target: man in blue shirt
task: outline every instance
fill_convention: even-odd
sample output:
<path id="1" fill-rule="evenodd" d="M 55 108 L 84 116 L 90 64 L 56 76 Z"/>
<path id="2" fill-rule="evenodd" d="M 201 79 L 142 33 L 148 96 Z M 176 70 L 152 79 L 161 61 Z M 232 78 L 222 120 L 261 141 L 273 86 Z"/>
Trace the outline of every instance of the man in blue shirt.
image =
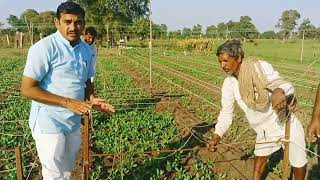
<path id="1" fill-rule="evenodd" d="M 92 108 L 110 115 L 114 112 L 114 108 L 103 100 L 94 95 L 94 86 L 89 79 L 95 75 L 95 68 L 90 47 L 84 42 L 80 40 L 80 36 L 84 28 L 85 22 L 85 12 L 79 5 L 73 2 L 64 2 L 59 5 L 57 9 L 57 17 L 53 20 L 58 31 L 34 44 L 29 50 L 21 84 L 21 92 L 23 96 L 32 99 L 31 110 L 29 120 L 29 125 L 36 143 L 37 150 L 42 167 L 42 171 L 43 179 L 69 179 L 72 170 L 75 163 L 75 159 L 80 147 L 81 139 L 80 127 L 81 119 L 81 115 Z"/>
<path id="2" fill-rule="evenodd" d="M 95 28 L 91 26 L 90 26 L 86 28 L 85 27 L 84 34 L 84 40 L 90 47 L 93 54 L 94 60 L 95 64 L 96 62 L 97 52 L 97 48 L 94 42 L 95 42 L 95 40 L 97 36 L 97 32 Z M 92 76 L 91 80 L 93 83 L 94 78 Z"/>

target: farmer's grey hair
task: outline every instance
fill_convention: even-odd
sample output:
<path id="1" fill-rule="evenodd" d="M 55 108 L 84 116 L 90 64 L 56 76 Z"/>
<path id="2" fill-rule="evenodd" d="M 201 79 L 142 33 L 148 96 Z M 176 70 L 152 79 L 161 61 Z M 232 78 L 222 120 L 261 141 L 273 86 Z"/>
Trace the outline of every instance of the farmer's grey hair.
<path id="1" fill-rule="evenodd" d="M 232 57 L 239 58 L 239 56 L 242 60 L 244 57 L 244 51 L 243 51 L 241 42 L 238 40 L 228 40 L 218 47 L 216 54 L 216 56 L 219 56 L 221 54 L 227 54 Z"/>

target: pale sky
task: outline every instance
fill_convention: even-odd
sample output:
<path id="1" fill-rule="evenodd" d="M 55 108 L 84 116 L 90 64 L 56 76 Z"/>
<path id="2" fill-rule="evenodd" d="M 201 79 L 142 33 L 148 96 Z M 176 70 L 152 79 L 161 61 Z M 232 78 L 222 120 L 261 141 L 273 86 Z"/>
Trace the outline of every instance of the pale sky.
<path id="1" fill-rule="evenodd" d="M 318 27 L 320 26 L 320 1 L 318 0 L 236 0 L 220 1 L 214 0 L 152 0 L 152 18 L 155 23 L 160 24 L 166 24 L 170 30 L 182 29 L 183 27 L 187 27 L 191 28 L 198 23 L 202 25 L 204 31 L 206 26 L 211 25 L 215 25 L 221 22 L 226 22 L 230 20 L 235 21 L 239 21 L 240 17 L 247 15 L 251 17 L 254 23 L 260 32 L 268 30 L 277 30 L 275 27 L 281 14 L 284 10 L 293 9 L 297 10 L 301 15 L 300 22 L 305 18 L 309 18 L 312 24 Z M 48 10 L 56 11 L 57 6 L 65 0 L 0 0 L 0 22 L 6 22 L 6 18 L 11 14 L 18 16 L 26 9 L 34 9 L 40 12 Z"/>

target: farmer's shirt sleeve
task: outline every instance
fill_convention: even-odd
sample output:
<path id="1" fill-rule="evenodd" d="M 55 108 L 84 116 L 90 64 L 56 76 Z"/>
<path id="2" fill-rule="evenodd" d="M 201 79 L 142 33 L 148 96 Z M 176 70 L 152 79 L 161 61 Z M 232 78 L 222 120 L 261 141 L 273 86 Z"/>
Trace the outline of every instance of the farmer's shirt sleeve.
<path id="1" fill-rule="evenodd" d="M 229 77 L 225 79 L 221 90 L 222 97 L 221 99 L 222 109 L 221 109 L 218 117 L 218 121 L 215 127 L 215 132 L 213 132 L 221 137 L 222 137 L 227 130 L 228 130 L 232 123 L 233 114 L 235 98 L 234 97 L 234 88 L 232 80 L 230 77 Z"/>
<path id="2" fill-rule="evenodd" d="M 262 69 L 268 80 L 270 82 L 272 81 L 280 78 L 278 71 L 274 70 L 271 64 L 265 61 L 259 61 Z M 287 82 L 282 84 L 277 88 L 280 88 L 284 90 L 286 96 L 294 93 L 294 89 L 291 83 Z"/>

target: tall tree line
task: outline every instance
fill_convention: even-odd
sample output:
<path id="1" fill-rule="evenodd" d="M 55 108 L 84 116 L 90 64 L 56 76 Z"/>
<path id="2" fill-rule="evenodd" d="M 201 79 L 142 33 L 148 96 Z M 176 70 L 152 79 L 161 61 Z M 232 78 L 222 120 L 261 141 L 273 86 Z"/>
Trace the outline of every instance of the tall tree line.
<path id="1" fill-rule="evenodd" d="M 305 38 L 320 38 L 320 28 L 315 26 L 308 18 L 302 20 L 299 26 L 298 21 L 301 17 L 298 11 L 290 9 L 283 11 L 275 27 L 279 29 L 279 32 L 272 31 L 268 31 L 261 33 L 258 31 L 250 16 L 241 16 L 239 21 L 234 21 L 222 22 L 215 25 L 211 25 L 203 29 L 203 25 L 196 24 L 191 28 L 187 27 L 174 31 L 168 31 L 166 24 L 157 24 L 152 22 L 153 38 L 196 38 L 200 37 L 219 38 L 243 38 L 247 39 L 262 38 L 286 38 L 301 37 L 303 34 Z M 125 36 L 131 38 L 135 38 L 144 39 L 148 38 L 149 30 L 149 25 L 148 14 L 149 16 L 148 0 L 73 0 L 86 9 L 86 19 L 87 25 L 95 26 L 101 34 L 108 34 L 119 38 Z M 8 24 L 18 31 L 29 32 L 32 25 L 34 33 L 50 34 L 54 32 L 55 28 L 53 24 L 53 19 L 55 16 L 55 11 L 50 11 L 38 12 L 33 9 L 26 9 L 20 16 L 10 15 L 7 19 Z M 0 21 L 0 28 L 3 24 Z"/>

